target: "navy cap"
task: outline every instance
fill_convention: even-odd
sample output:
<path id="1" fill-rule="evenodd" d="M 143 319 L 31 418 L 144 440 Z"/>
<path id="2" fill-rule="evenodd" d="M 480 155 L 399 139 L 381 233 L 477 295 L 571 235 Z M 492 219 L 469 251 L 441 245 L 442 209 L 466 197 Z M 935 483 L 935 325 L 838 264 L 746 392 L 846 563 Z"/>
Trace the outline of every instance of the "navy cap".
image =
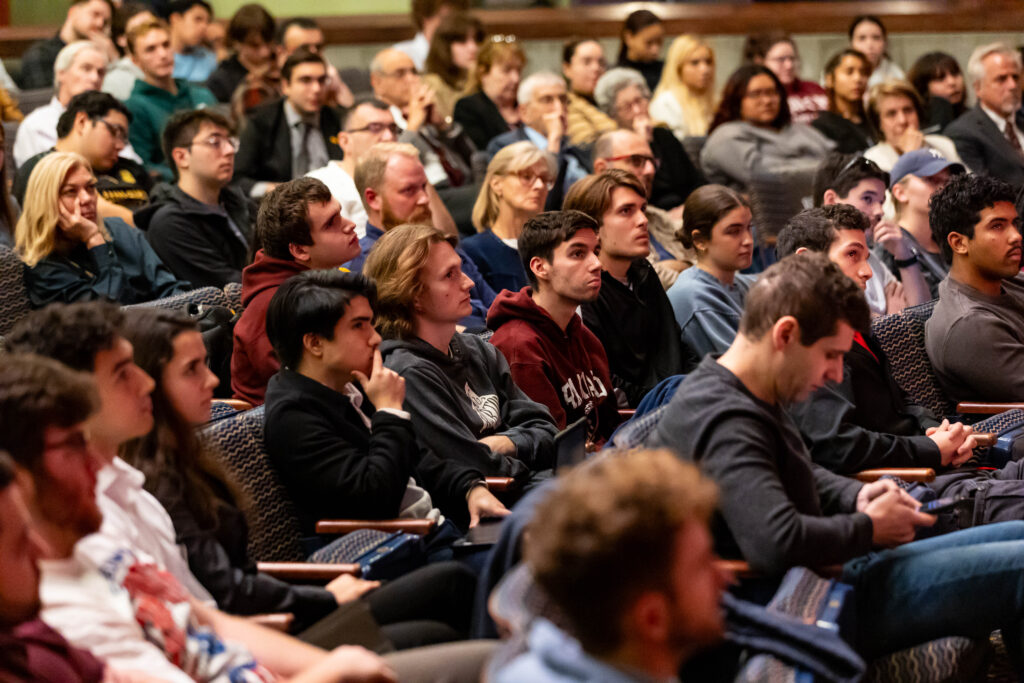
<path id="1" fill-rule="evenodd" d="M 924 148 L 903 154 L 897 161 L 893 167 L 890 176 L 890 188 L 908 175 L 912 175 L 925 178 L 935 175 L 948 167 L 953 174 L 965 173 L 966 169 L 963 165 L 957 162 L 951 162 L 944 157 L 941 152 L 931 148 Z"/>

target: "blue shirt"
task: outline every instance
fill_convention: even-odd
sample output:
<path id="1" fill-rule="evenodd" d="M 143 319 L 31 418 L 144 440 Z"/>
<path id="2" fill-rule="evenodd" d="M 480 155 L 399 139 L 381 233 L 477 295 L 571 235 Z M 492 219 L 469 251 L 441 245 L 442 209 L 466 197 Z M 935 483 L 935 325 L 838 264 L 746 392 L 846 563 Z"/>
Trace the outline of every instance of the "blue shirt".
<path id="1" fill-rule="evenodd" d="M 461 245 L 479 270 L 484 280 L 496 291 L 508 290 L 517 292 L 529 283 L 525 270 L 518 251 L 507 244 L 490 230 L 466 238 Z"/>
<path id="2" fill-rule="evenodd" d="M 588 175 L 587 171 L 572 154 L 564 155 L 560 152 L 559 157 L 565 158 L 567 162 L 565 177 L 563 183 L 563 192 L 567 193 L 570 187 L 577 181 Z M 524 125 L 523 130 L 530 142 L 542 150 L 546 150 L 548 144 L 547 137 L 529 126 Z M 566 138 L 563 138 L 562 148 L 566 145 Z"/>
<path id="3" fill-rule="evenodd" d="M 733 285 L 726 285 L 708 272 L 694 266 L 683 271 L 668 291 L 667 295 L 680 328 L 683 343 L 702 357 L 708 353 L 721 354 L 730 346 L 738 330 L 746 294 L 757 277 L 736 273 Z"/>
<path id="4" fill-rule="evenodd" d="M 173 77 L 183 79 L 193 83 L 205 84 L 208 79 L 217 66 L 217 58 L 213 52 L 203 47 L 197 47 L 187 52 L 176 53 Z"/>

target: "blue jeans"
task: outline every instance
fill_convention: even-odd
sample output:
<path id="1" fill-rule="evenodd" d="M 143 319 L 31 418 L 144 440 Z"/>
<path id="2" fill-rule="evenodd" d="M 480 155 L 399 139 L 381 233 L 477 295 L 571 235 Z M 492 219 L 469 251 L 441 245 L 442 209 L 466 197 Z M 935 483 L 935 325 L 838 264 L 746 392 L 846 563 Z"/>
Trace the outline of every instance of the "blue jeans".
<path id="1" fill-rule="evenodd" d="M 1021 623 L 1024 618 L 1024 521 L 1014 521 L 977 527 L 907 544 L 894 549 L 871 553 L 844 564 L 841 580 L 853 586 L 856 605 L 856 649 L 867 657 L 874 657 L 939 638 L 955 635 L 984 639 L 995 629 L 1002 629 L 1008 651 L 1017 669 L 1021 673 Z"/>

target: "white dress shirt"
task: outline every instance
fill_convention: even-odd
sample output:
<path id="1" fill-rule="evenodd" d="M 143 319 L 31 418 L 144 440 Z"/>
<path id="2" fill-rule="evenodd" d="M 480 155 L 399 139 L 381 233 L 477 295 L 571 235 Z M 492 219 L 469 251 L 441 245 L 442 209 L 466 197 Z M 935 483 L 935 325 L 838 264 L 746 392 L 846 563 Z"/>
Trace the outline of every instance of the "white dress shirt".
<path id="1" fill-rule="evenodd" d="M 990 109 L 982 103 L 981 108 L 990 119 L 994 122 L 1002 136 L 1006 136 L 1007 119 Z M 1024 147 L 1024 132 L 1021 131 L 1019 126 L 1014 125 L 1014 131 L 1017 138 L 1020 142 L 1023 149 Z M 1010 116 L 1015 117 L 1016 112 Z M 1007 143 L 1009 146 L 1009 139 Z"/>
<path id="2" fill-rule="evenodd" d="M 54 96 L 47 104 L 37 108 L 28 114 L 18 127 L 15 139 L 13 151 L 15 163 L 20 166 L 37 154 L 47 151 L 54 147 L 57 141 L 56 126 L 61 115 L 67 108 Z M 141 160 L 128 142 L 119 156 L 141 163 Z"/>
<path id="3" fill-rule="evenodd" d="M 357 189 L 351 176 L 343 169 L 338 161 L 330 161 L 323 167 L 311 171 L 305 175 L 318 179 L 330 189 L 332 196 L 341 204 L 341 214 L 356 224 L 355 232 L 359 239 L 364 238 L 366 233 L 367 212 Z"/>

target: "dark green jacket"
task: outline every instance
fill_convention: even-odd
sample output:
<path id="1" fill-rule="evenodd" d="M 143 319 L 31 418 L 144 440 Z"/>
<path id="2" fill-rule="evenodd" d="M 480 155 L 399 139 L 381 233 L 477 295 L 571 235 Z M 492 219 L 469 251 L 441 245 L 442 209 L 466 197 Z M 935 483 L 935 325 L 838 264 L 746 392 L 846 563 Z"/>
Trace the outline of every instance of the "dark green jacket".
<path id="1" fill-rule="evenodd" d="M 124 102 L 132 115 L 129 137 L 133 148 L 140 157 L 147 170 L 151 172 L 158 172 L 163 179 L 172 180 L 172 173 L 164 157 L 161 140 L 162 132 L 168 118 L 175 112 L 200 108 L 217 104 L 217 100 L 209 90 L 204 87 L 192 84 L 182 79 L 174 79 L 178 90 L 177 94 L 149 84 L 140 79 L 136 81 L 131 96 Z"/>

